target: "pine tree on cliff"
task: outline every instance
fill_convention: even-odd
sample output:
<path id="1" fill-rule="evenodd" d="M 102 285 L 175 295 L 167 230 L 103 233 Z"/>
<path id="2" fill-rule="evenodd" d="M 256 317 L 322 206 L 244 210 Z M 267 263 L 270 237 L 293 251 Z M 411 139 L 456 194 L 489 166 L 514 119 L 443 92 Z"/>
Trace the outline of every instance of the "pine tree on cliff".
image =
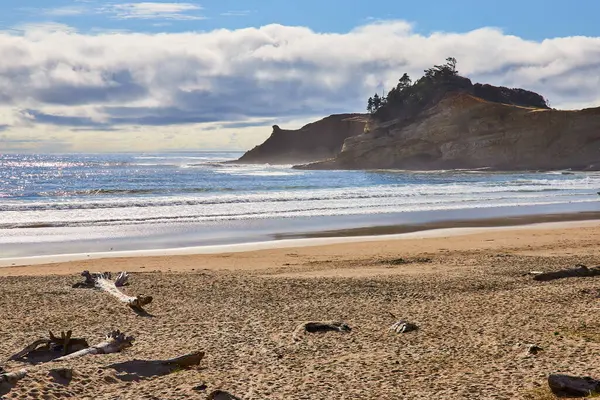
<path id="1" fill-rule="evenodd" d="M 448 57 L 446 60 L 447 62 L 446 66 L 449 67 L 452 74 L 453 75 L 457 75 L 458 73 L 458 71 L 456 69 L 457 62 L 456 58 L 452 57 Z"/>
<path id="2" fill-rule="evenodd" d="M 449 56 L 442 65 L 435 65 L 431 68 L 425 70 L 424 76 L 413 82 L 407 73 L 403 74 L 396 86 L 382 96 L 376 95 L 369 100 L 369 109 L 375 120 L 384 121 L 394 118 L 411 118 L 441 99 L 444 94 L 453 91 L 460 91 L 468 93 L 485 100 L 500 103 L 547 109 L 549 102 L 537 93 L 521 89 L 511 89 L 503 87 L 497 87 L 490 85 L 474 84 L 467 78 L 460 76 L 457 69 L 457 59 Z"/>
<path id="3" fill-rule="evenodd" d="M 379 95 L 376 93 L 373 97 L 373 107 L 374 111 L 376 111 L 381 107 L 382 103 L 382 101 Z"/>
<path id="4" fill-rule="evenodd" d="M 456 68 L 457 60 L 453 57 L 448 57 L 446 60 L 446 64 L 440 65 L 436 65 L 432 68 L 426 69 L 424 78 L 430 80 L 435 80 L 444 79 L 448 77 L 453 77 L 458 75 L 458 72 Z"/>
<path id="5" fill-rule="evenodd" d="M 404 73 L 402 77 L 401 77 L 397 86 L 396 89 L 400 91 L 406 88 L 411 86 L 412 82 L 412 81 L 408 74 L 406 73 Z"/>
<path id="6" fill-rule="evenodd" d="M 374 111 L 373 102 L 373 98 L 371 97 L 369 97 L 367 106 L 367 110 L 369 113 L 373 113 Z"/>

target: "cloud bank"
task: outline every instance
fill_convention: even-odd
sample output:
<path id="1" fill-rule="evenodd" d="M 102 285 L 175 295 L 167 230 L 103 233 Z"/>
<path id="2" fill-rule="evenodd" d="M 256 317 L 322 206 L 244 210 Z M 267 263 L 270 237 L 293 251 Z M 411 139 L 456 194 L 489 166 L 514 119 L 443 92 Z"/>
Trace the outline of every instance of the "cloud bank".
<path id="1" fill-rule="evenodd" d="M 189 3 L 169 3 L 147 2 L 139 3 L 127 3 L 110 5 L 97 10 L 101 12 L 111 14 L 116 18 L 121 19 L 161 19 L 184 20 L 197 20 L 204 19 L 204 16 L 190 14 L 189 12 L 201 10 L 203 7 Z"/>
<path id="2" fill-rule="evenodd" d="M 553 108 L 576 108 L 600 105 L 600 37 L 564 37 L 536 42 L 505 34 L 498 29 L 484 28 L 464 33 L 435 33 L 425 36 L 416 34 L 409 23 L 401 21 L 384 21 L 365 25 L 343 34 L 321 33 L 302 27 L 271 25 L 255 28 L 201 32 L 158 34 L 126 33 L 86 34 L 60 29 L 33 27 L 24 31 L 0 33 L 0 123 L 3 127 L 3 138 L 20 127 L 35 131 L 44 129 L 77 131 L 137 130 L 141 127 L 159 129 L 210 126 L 215 136 L 215 126 L 255 127 L 261 121 L 294 119 L 298 121 L 337 112 L 363 111 L 366 97 L 394 86 L 402 73 L 407 72 L 414 78 L 421 76 L 423 70 L 451 55 L 459 60 L 459 72 L 475 81 L 534 90 L 550 99 Z M 156 13 L 179 14 L 190 10 L 188 3 L 177 3 L 179 8 L 157 10 L 154 6 L 138 9 L 123 5 L 121 18 L 149 18 Z"/>

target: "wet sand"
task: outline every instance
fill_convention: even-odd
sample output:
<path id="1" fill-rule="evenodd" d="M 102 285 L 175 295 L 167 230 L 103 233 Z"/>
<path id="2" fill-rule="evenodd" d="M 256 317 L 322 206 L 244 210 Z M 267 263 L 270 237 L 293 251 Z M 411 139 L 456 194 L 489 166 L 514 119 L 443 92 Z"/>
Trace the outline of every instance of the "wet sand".
<path id="1" fill-rule="evenodd" d="M 246 399 L 305 399 L 328 398 L 353 399 L 552 399 L 544 389 L 548 373 L 566 373 L 599 378 L 600 328 L 600 282 L 595 278 L 576 278 L 537 283 L 524 273 L 534 270 L 547 271 L 583 265 L 600 265 L 600 221 L 491 230 L 429 237 L 380 240 L 214 254 L 192 254 L 155 257 L 122 257 L 0 268 L 0 356 L 4 358 L 51 331 L 72 329 L 74 336 L 87 338 L 90 343 L 98 343 L 106 332 L 116 327 L 137 338 L 132 347 L 119 354 L 98 355 L 50 366 L 71 366 L 76 374 L 67 386 L 53 381 L 42 364 L 4 396 L 14 398 L 183 399 L 206 398 L 208 392 L 219 387 Z M 155 297 L 147 309 L 154 317 L 140 317 L 105 293 L 89 289 L 73 289 L 70 285 L 82 279 L 77 275 L 85 269 L 92 271 L 132 271 L 131 284 L 123 290 L 131 295 L 148 294 Z M 161 376 L 122 371 L 116 364 L 135 359 L 167 358 L 202 349 L 207 353 L 199 368 Z M 305 334 L 296 342 L 291 335 L 299 322 L 312 320 L 343 320 L 353 329 L 350 333 Z M 401 317 L 419 325 L 418 331 L 398 335 L 388 331 L 389 326 Z M 535 343 L 544 349 L 536 355 L 527 355 L 519 343 Z M 3 366 L 8 370 L 20 369 L 28 364 L 12 361 Z M 207 384 L 204 392 L 192 389 L 201 383 Z"/>

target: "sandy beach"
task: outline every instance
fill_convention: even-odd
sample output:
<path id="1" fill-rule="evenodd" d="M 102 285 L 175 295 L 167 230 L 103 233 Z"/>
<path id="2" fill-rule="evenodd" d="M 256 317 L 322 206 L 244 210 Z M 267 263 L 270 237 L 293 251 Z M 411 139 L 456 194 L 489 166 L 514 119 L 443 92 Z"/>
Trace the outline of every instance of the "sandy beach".
<path id="1" fill-rule="evenodd" d="M 32 367 L 32 371 L 3 397 L 9 399 L 70 398 L 85 399 L 203 399 L 214 389 L 223 389 L 243 399 L 550 399 L 545 378 L 552 372 L 600 378 L 598 321 L 600 288 L 596 278 L 574 278 L 536 283 L 526 272 L 600 265 L 600 221 L 490 230 L 482 229 L 458 235 L 443 231 L 437 235 L 224 253 L 94 259 L 0 268 L 0 355 L 5 358 L 52 331 L 73 330 L 73 336 L 86 338 L 91 345 L 100 342 L 108 331 L 116 328 L 136 337 L 133 346 L 120 353 L 91 356 L 48 366 L 12 361 L 2 364 L 7 371 Z M 91 289 L 72 289 L 82 271 L 131 271 L 131 285 L 123 289 L 125 293 L 153 295 L 154 301 L 146 307 L 151 317 L 141 317 L 106 293 Z M 207 352 L 199 368 L 160 375 L 122 369 L 117 364 L 135 359 L 146 360 L 164 359 L 199 350 Z M 352 328 L 351 333 L 308 333 L 294 340 L 293 331 L 303 321 L 343 321 Z M 75 373 L 69 384 L 54 383 L 47 368 L 72 367 Z M 397 335 L 387 329 L 400 318 L 419 325 L 416 331 Z M 521 344 L 536 344 L 543 349 L 536 355 L 529 355 Z"/>

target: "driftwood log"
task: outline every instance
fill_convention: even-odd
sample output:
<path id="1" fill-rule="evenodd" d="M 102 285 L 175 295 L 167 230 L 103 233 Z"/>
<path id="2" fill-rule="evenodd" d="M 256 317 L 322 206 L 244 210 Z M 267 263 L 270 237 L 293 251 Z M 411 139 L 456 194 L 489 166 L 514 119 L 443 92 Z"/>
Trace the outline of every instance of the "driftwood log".
<path id="1" fill-rule="evenodd" d="M 350 326 L 344 322 L 334 321 L 329 322 L 308 322 L 302 323 L 295 328 L 293 335 L 294 340 L 300 340 L 300 335 L 307 333 L 313 333 L 333 331 L 337 332 L 346 333 L 350 332 L 351 330 Z"/>
<path id="2" fill-rule="evenodd" d="M 134 339 L 132 336 L 127 336 L 118 330 L 110 332 L 106 337 L 106 340 L 94 346 L 86 348 L 70 354 L 54 359 L 56 362 L 69 360 L 92 354 L 106 354 L 119 352 L 124 349 L 132 346 Z"/>
<path id="3" fill-rule="evenodd" d="M 52 353 L 62 354 L 63 356 L 82 349 L 90 347 L 85 339 L 77 338 L 72 338 L 72 331 L 70 330 L 65 333 L 63 330 L 60 337 L 56 337 L 52 332 L 49 332 L 49 339 L 40 339 L 35 341 L 17 353 L 11 356 L 8 360 L 19 360 L 30 355 L 31 353 L 39 351 L 46 351 Z"/>
<path id="4" fill-rule="evenodd" d="M 26 376 L 27 372 L 27 370 L 23 369 L 13 372 L 4 372 L 0 368 L 0 389 L 2 386 L 9 385 L 13 385 L 18 381 Z"/>
<path id="5" fill-rule="evenodd" d="M 96 287 L 110 294 L 115 297 L 120 301 L 128 304 L 131 308 L 140 313 L 144 313 L 146 311 L 142 307 L 152 302 L 153 299 L 152 296 L 145 296 L 139 295 L 135 297 L 129 296 L 119 290 L 116 284 L 117 281 L 110 280 L 110 277 L 107 277 L 103 274 L 95 279 L 95 283 Z"/>
<path id="6" fill-rule="evenodd" d="M 410 322 L 403 320 L 401 320 L 396 322 L 388 329 L 396 333 L 405 333 L 417 330 L 418 329 L 417 325 Z"/>
<path id="7" fill-rule="evenodd" d="M 72 285 L 73 288 L 94 288 L 96 285 L 96 278 L 103 277 L 108 279 L 112 279 L 112 275 L 110 272 L 98 273 L 91 273 L 86 270 L 81 273 L 81 277 L 85 277 L 83 282 L 78 282 Z M 128 285 L 129 274 L 124 271 L 118 274 L 115 280 L 115 286 L 120 287 Z"/>
<path id="8" fill-rule="evenodd" d="M 559 395 L 576 396 L 581 397 L 594 395 L 600 393 L 600 381 L 593 379 L 590 377 L 577 377 L 559 374 L 551 374 L 548 378 L 548 384 L 553 393 Z"/>
<path id="9" fill-rule="evenodd" d="M 533 273 L 533 279 L 537 281 L 548 281 L 558 279 L 574 277 L 587 277 L 600 276 L 600 266 L 590 268 L 581 264 L 577 264 L 576 268 L 550 272 L 537 273 Z"/>
<path id="10" fill-rule="evenodd" d="M 127 295 L 118 289 L 128 284 L 129 274 L 124 271 L 119 273 L 116 279 L 113 282 L 111 273 L 107 272 L 103 273 L 91 273 L 87 270 L 80 273 L 85 278 L 84 282 L 78 282 L 72 286 L 76 288 L 96 288 L 106 292 L 117 298 L 118 300 L 127 304 L 135 311 L 139 314 L 147 314 L 143 307 L 153 301 L 152 296 L 147 296 L 139 295 L 135 297 Z"/>

